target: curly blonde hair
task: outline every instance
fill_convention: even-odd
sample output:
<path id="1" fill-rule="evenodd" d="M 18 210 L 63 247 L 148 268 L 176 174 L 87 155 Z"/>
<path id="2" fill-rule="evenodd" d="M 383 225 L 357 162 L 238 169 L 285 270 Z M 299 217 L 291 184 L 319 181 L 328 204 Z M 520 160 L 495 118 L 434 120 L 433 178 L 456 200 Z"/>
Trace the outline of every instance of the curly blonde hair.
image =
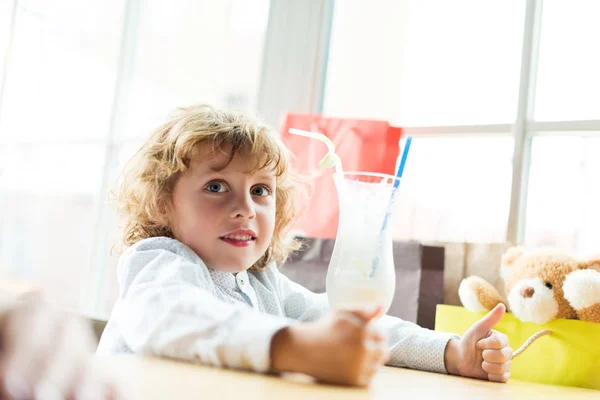
<path id="1" fill-rule="evenodd" d="M 169 224 L 166 211 L 176 179 L 189 168 L 191 160 L 209 145 L 214 155 L 225 150 L 231 159 L 239 152 L 247 152 L 254 165 L 250 166 L 252 172 L 271 167 L 276 173 L 276 218 L 273 236 L 266 253 L 251 267 L 260 270 L 273 261 L 285 261 L 290 252 L 300 247 L 298 242 L 285 239 L 286 230 L 297 215 L 295 200 L 296 176 L 289 167 L 289 152 L 272 128 L 247 114 L 217 109 L 208 105 L 196 105 L 175 110 L 164 124 L 157 128 L 125 167 L 117 196 L 117 208 L 121 224 L 121 245 L 129 246 L 143 239 L 160 236 L 173 237 L 173 233 Z"/>

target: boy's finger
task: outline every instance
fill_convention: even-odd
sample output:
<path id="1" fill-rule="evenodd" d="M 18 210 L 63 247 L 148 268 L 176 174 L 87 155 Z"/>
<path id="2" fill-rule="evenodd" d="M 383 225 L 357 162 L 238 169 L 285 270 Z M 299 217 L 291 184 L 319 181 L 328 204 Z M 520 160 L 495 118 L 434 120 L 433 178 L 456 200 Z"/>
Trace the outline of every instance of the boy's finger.
<path id="1" fill-rule="evenodd" d="M 507 361 L 506 363 L 501 364 L 491 363 L 484 361 L 482 363 L 482 369 L 489 374 L 495 374 L 500 375 L 510 371 L 511 361 Z"/>
<path id="2" fill-rule="evenodd" d="M 385 351 L 387 352 L 384 352 L 378 362 L 381 365 L 385 365 L 389 361 L 391 356 L 389 351 Z"/>
<path id="3" fill-rule="evenodd" d="M 494 382 L 499 382 L 504 383 L 508 381 L 510 377 L 510 372 L 506 372 L 506 373 L 500 375 L 494 374 L 488 374 L 488 380 Z"/>
<path id="4" fill-rule="evenodd" d="M 388 335 L 384 332 L 383 332 L 379 329 L 377 329 L 371 328 L 372 324 L 369 324 L 365 332 L 364 337 L 367 340 L 375 341 L 380 343 L 383 342 L 387 343 L 388 341 Z"/>
<path id="5" fill-rule="evenodd" d="M 488 337 L 480 340 L 476 343 L 476 347 L 480 350 L 490 349 L 495 350 L 501 350 L 506 347 L 508 347 L 508 339 L 506 335 L 494 332 Z"/>
<path id="6" fill-rule="evenodd" d="M 377 305 L 377 306 L 369 308 L 353 310 L 352 309 L 351 313 L 360 318 L 365 325 L 372 320 L 378 317 L 382 314 L 383 310 L 382 305 Z"/>
<path id="7" fill-rule="evenodd" d="M 389 350 L 385 347 L 380 347 L 375 353 L 374 351 L 373 357 L 375 364 L 380 365 L 384 365 L 389 359 Z"/>
<path id="8" fill-rule="evenodd" d="M 387 341 L 389 334 L 388 329 L 387 329 L 380 324 L 374 323 L 369 323 L 366 330 L 366 334 L 370 337 Z"/>
<path id="9" fill-rule="evenodd" d="M 492 363 L 503 363 L 512 359 L 513 352 L 512 347 L 508 346 L 500 350 L 486 349 L 482 351 L 483 360 Z"/>

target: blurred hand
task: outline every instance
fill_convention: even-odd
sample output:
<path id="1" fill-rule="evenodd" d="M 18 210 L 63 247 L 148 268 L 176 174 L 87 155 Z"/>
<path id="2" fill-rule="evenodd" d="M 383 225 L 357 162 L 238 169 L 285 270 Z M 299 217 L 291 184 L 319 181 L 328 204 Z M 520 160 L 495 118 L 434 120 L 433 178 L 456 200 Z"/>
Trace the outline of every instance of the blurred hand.
<path id="1" fill-rule="evenodd" d="M 91 356 L 95 348 L 95 339 L 90 326 L 77 317 L 63 313 L 53 307 L 38 300 L 21 303 L 3 312 L 0 316 L 0 399 L 116 399 L 116 387 L 93 368 Z"/>
<path id="2" fill-rule="evenodd" d="M 280 337 L 275 336 L 272 347 L 272 357 L 273 365 L 276 370 L 292 372 L 301 372 L 314 377 L 321 381 L 348 385 L 367 386 L 376 372 L 389 358 L 387 335 L 371 321 L 382 313 L 381 307 L 371 310 L 334 310 L 323 318 L 314 322 L 298 324 L 283 330 Z"/>

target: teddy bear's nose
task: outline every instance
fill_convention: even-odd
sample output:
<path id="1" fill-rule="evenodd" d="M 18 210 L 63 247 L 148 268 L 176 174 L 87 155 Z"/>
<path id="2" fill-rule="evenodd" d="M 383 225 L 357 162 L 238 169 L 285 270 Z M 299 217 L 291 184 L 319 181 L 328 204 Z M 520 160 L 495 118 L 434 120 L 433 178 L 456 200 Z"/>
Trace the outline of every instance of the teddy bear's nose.
<path id="1" fill-rule="evenodd" d="M 534 292 L 534 288 L 530 287 L 523 287 L 520 292 L 521 295 L 526 298 L 531 298 L 533 295 L 535 291 Z"/>

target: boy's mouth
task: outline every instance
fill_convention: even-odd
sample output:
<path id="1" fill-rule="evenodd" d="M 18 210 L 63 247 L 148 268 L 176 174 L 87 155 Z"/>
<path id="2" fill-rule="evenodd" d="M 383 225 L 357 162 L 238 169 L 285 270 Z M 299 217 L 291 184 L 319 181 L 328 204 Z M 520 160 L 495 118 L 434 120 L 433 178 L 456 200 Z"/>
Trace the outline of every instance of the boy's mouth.
<path id="1" fill-rule="evenodd" d="M 236 247 L 245 247 L 249 246 L 255 242 L 256 238 L 256 232 L 249 230 L 239 230 L 232 232 L 220 237 L 221 240 L 227 243 Z"/>

